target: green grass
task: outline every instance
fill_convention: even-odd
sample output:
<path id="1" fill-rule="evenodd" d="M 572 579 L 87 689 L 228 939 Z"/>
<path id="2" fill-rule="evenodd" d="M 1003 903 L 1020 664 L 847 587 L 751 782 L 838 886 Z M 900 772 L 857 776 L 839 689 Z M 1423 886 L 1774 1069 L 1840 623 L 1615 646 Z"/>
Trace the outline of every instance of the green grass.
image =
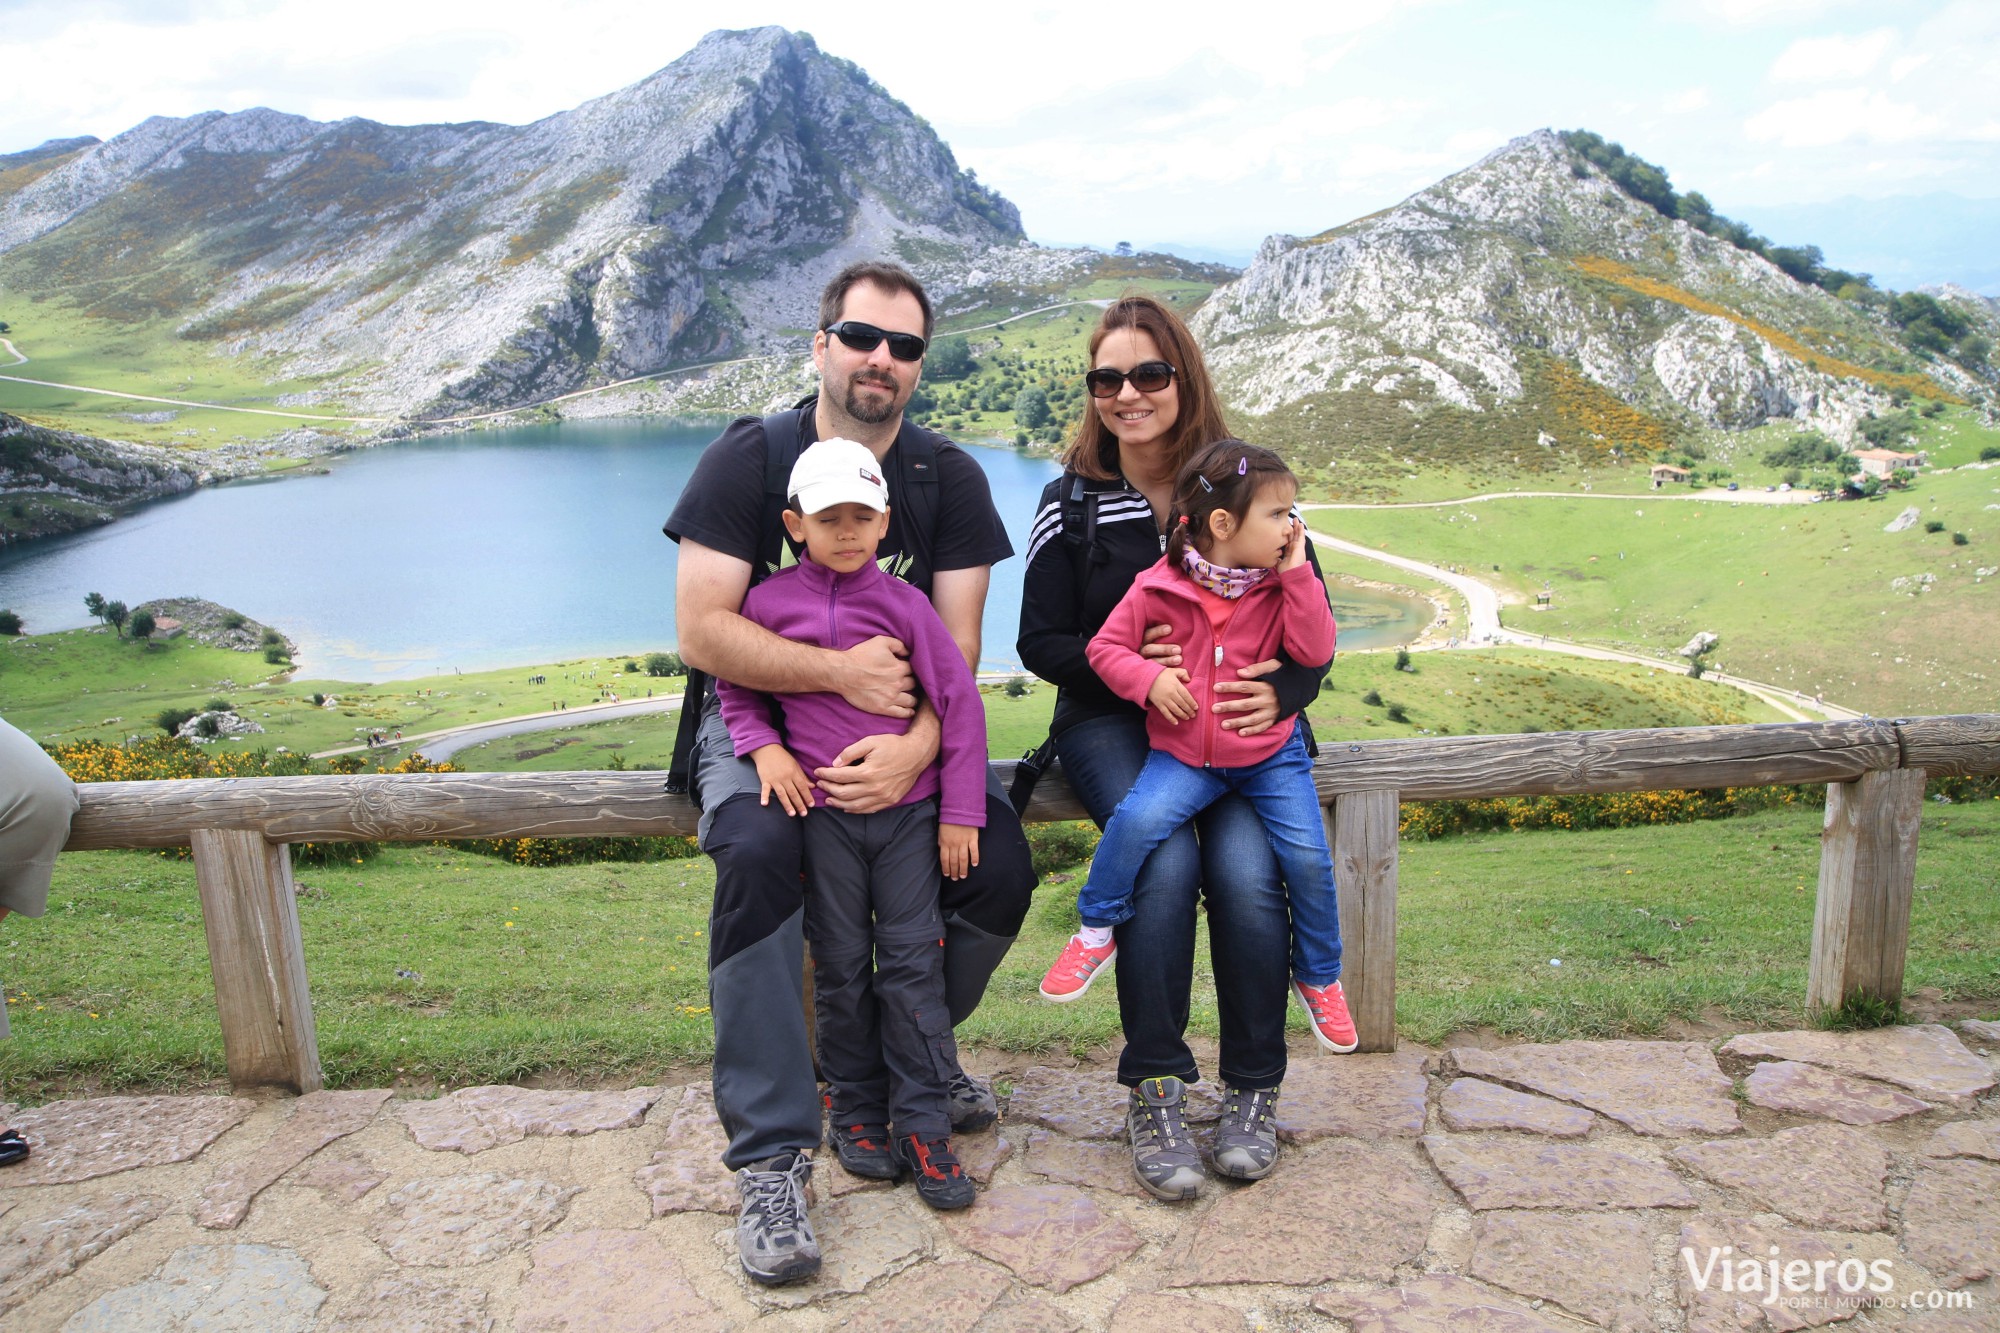
<path id="1" fill-rule="evenodd" d="M 114 320 L 89 315 L 56 298 L 36 299 L 0 285 L 0 306 L 12 328 L 8 336 L 30 361 L 25 366 L 0 365 L 0 374 L 149 396 L 331 417 L 348 415 L 339 399 L 290 406 L 278 399 L 319 388 L 319 381 L 283 377 L 274 365 L 216 355 L 214 344 L 180 337 L 170 316 Z M 49 427 L 102 437 L 163 445 L 208 447 L 234 440 L 258 440 L 305 426 L 362 437 L 378 429 L 163 404 L 0 381 L 0 409 Z"/>
<path id="2" fill-rule="evenodd" d="M 647 690 L 678 697 L 683 680 L 623 673 L 625 662 L 642 661 L 648 648 L 626 655 L 377 684 L 274 676 L 258 654 L 208 649 L 173 639 L 149 646 L 115 639 L 108 631 L 84 629 L 0 641 L 0 710 L 12 724 L 40 740 L 118 739 L 154 731 L 153 718 L 164 706 L 192 707 L 218 695 L 231 699 L 239 713 L 266 727 L 266 735 L 229 743 L 246 748 L 282 746 L 305 753 L 357 743 L 369 729 L 421 732 L 547 710 L 559 699 L 574 707 L 598 698 L 598 685 L 606 685 L 623 699 L 644 698 Z M 329 710 L 310 703 L 314 692 L 336 697 L 339 707 Z M 534 675 L 547 676 L 544 685 L 530 682 Z"/>
<path id="3" fill-rule="evenodd" d="M 1766 506 L 1639 497 L 1630 500 L 1517 500 L 1433 509 L 1318 511 L 1311 515 L 1313 527 L 1406 556 L 1463 565 L 1503 589 L 1511 605 L 1502 617 L 1513 627 L 1656 654 L 1674 652 L 1702 629 L 1722 636 L 1714 658 L 1734 673 L 1811 693 L 1823 690 L 1829 701 L 1873 713 L 1988 711 L 2000 705 L 2000 619 L 1992 601 L 2000 583 L 1977 571 L 2000 566 L 2000 487 L 2000 468 L 1973 469 L 1924 475 L 1913 490 L 1876 500 L 1801 506 Z M 1945 532 L 1925 534 L 1921 523 L 1896 534 L 1882 529 L 1908 505 L 1946 522 Z M 1553 593 L 1553 609 L 1539 614 L 1525 609 L 1546 583 Z M 1892 583 L 1927 573 L 1936 577 L 1925 594 Z M 1951 532 L 1965 531 L 1970 545 L 1952 546 Z"/>
<path id="4" fill-rule="evenodd" d="M 709 1054 L 704 932 L 713 873 L 706 859 L 534 869 L 434 847 L 392 847 L 363 864 L 300 868 L 299 908 L 322 1056 L 333 1086 L 398 1083 L 420 1089 L 534 1077 L 642 1081 Z M 1694 826 L 1484 835 L 1404 845 L 1400 875 L 1398 1027 L 1405 1039 L 1429 1043 L 1471 1027 L 1537 1039 L 1659 1033 L 1675 1022 L 1723 1022 L 1743 1028 L 1801 1025 L 1818 850 L 1819 812 L 1796 808 Z M 84 1088 L 190 1086 L 224 1077 L 192 864 L 145 852 L 74 853 L 61 859 L 47 917 L 0 922 L 13 1041 L 0 1044 L 0 1085 L 11 1099 L 35 1102 Z M 2000 838 L 2000 801 L 1924 810 L 1906 988 L 2000 1006 L 2000 899 L 1993 894 L 1993 839 Z M 1111 986 L 1061 1007 L 1034 998 L 1038 978 L 1073 925 L 1077 867 L 1042 883 L 1022 935 L 960 1040 L 1010 1050 L 1079 1052 L 1116 1045 L 1119 1021 Z M 1191 1033 L 1213 1038 L 1217 1021 L 1204 941 L 1199 947 Z"/>
<path id="5" fill-rule="evenodd" d="M 1342 655 L 1336 661 L 1317 700 L 1307 708 L 1317 737 L 1323 742 L 1351 739 L 1380 739 L 1420 735 L 1511 734 L 1532 731 L 1612 730 L 1790 721 L 1762 701 L 1735 688 L 1634 664 L 1568 658 L 1524 648 L 1411 654 L 1411 671 L 1397 671 L 1393 651 Z M 1400 705 L 1408 720 L 1400 723 L 1388 718 L 1389 707 Z M 1368 705 L 1362 697 L 1373 690 L 1382 704 Z"/>

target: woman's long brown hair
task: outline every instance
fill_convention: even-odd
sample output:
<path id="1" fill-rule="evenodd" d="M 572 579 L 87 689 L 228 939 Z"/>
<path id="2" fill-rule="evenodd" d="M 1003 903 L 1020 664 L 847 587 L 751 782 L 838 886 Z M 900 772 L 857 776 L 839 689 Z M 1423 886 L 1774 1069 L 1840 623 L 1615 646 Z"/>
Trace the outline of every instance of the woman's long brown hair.
<path id="1" fill-rule="evenodd" d="M 1089 340 L 1087 358 L 1091 368 L 1106 336 L 1125 328 L 1149 334 L 1165 360 L 1175 368 L 1179 415 L 1165 442 L 1167 471 L 1175 475 L 1200 447 L 1231 436 L 1199 346 L 1179 316 L 1153 297 L 1132 293 L 1107 306 Z M 1105 427 L 1088 395 L 1079 423 L 1060 460 L 1063 467 L 1091 480 L 1112 480 L 1120 475 L 1116 437 Z"/>

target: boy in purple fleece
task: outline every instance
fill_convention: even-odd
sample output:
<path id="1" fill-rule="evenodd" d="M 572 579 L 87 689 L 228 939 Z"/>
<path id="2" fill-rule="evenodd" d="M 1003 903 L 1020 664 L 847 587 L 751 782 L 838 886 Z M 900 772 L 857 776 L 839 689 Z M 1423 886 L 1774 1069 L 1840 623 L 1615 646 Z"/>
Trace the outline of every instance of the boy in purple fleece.
<path id="1" fill-rule="evenodd" d="M 887 491 L 874 453 L 854 441 L 829 438 L 806 448 L 793 467 L 784 521 L 793 541 L 805 543 L 806 559 L 751 588 L 740 614 L 781 637 L 838 651 L 878 636 L 897 640 L 941 724 L 940 757 L 897 806 L 864 816 L 817 804 L 808 771 L 825 766 L 855 740 L 908 724 L 857 710 L 837 694 L 768 695 L 723 681 L 718 700 L 737 756 L 755 762 L 765 805 L 775 796 L 789 815 L 805 817 L 806 931 L 813 957 L 818 1038 L 835 1151 L 844 1168 L 857 1175 L 890 1180 L 911 1169 L 920 1196 L 935 1209 L 965 1208 L 975 1189 L 951 1151 L 946 1081 L 957 1065 L 944 992 L 937 871 L 962 879 L 976 863 L 986 807 L 986 743 L 983 707 L 971 669 L 927 598 L 877 567 L 876 550 L 888 527 Z"/>

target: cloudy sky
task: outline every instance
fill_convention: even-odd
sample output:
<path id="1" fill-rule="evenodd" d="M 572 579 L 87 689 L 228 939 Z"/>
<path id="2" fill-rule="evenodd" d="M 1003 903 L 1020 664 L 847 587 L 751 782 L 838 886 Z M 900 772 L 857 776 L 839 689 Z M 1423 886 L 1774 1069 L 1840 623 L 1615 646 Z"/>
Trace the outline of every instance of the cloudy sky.
<path id="1" fill-rule="evenodd" d="M 1540 127 L 1595 129 L 1669 169 L 1676 184 L 1755 224 L 1759 209 L 1942 191 L 1976 199 L 2000 195 L 2000 2 L 1977 0 L 1325 0 L 1308 3 L 1081 5 L 1025 0 L 987 6 L 851 5 L 752 0 L 707 8 L 649 0 L 311 0 L 0 0 L 9 94 L 0 105 L 0 153 L 79 133 L 108 138 L 148 117 L 266 106 L 328 120 L 357 115 L 392 123 L 478 119 L 525 123 L 640 79 L 679 56 L 711 27 L 777 24 L 812 33 L 824 50 L 854 60 L 937 128 L 962 162 L 1017 203 L 1032 237 L 1060 243 L 1170 242 L 1246 253 L 1269 232 L 1310 233 L 1388 205 L 1521 133 Z"/>

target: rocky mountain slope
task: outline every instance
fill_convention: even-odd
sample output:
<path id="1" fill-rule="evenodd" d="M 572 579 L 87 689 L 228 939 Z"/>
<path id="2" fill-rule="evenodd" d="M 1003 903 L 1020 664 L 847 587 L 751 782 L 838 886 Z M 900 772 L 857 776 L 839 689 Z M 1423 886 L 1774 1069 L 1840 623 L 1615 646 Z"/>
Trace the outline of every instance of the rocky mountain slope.
<path id="1" fill-rule="evenodd" d="M 35 299 L 59 296 L 97 320 L 170 323 L 177 334 L 266 367 L 268 380 L 310 378 L 323 386 L 306 400 L 339 401 L 358 413 L 436 415 L 516 404 L 685 362 L 762 350 L 811 322 L 811 301 L 826 276 L 852 256 L 901 253 L 944 277 L 980 271 L 984 253 L 1024 247 L 1016 209 L 961 170 L 931 128 L 849 62 L 821 53 L 808 36 L 766 28 L 710 34 L 685 56 L 643 82 L 530 125 L 466 124 L 393 127 L 354 118 L 329 124 L 265 109 L 149 121 L 108 141 L 69 140 L 0 161 L 0 288 Z"/>
<path id="2" fill-rule="evenodd" d="M 1531 467 L 1538 457 L 1663 449 L 1687 428 L 1743 429 L 1786 418 L 1854 443 L 1860 422 L 1905 395 L 1990 402 L 1992 383 L 1950 360 L 1922 357 L 1874 310 L 1794 280 L 1768 260 L 1664 215 L 1629 194 L 1552 131 L 1519 137 L 1478 163 L 1386 210 L 1311 238 L 1272 236 L 1239 280 L 1217 291 L 1194 323 L 1229 398 L 1247 412 L 1344 424 L 1386 447 L 1420 452 L 1425 434 Z"/>
<path id="3" fill-rule="evenodd" d="M 0 412 L 0 545 L 35 537 L 53 535 L 111 521 L 119 508 L 192 489 L 200 480 L 184 458 L 169 449 L 114 442 L 43 428 Z"/>

